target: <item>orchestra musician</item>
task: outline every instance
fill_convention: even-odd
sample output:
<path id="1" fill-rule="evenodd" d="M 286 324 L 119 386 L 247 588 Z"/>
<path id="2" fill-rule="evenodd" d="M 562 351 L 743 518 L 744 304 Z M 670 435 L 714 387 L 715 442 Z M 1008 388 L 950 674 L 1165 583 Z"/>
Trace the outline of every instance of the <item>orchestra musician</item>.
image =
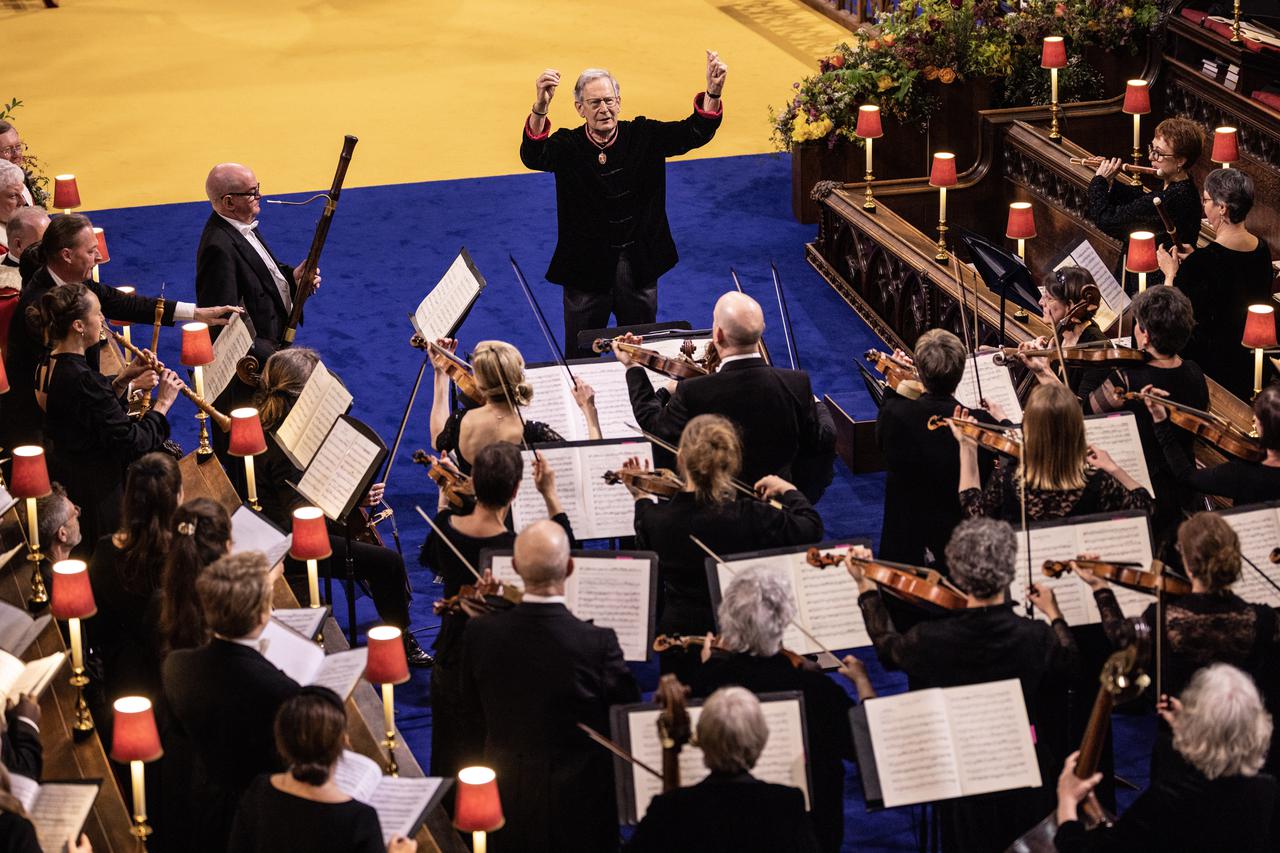
<path id="1" fill-rule="evenodd" d="M 746 689 L 731 686 L 718 689 L 703 703 L 696 727 L 698 744 L 709 775 L 696 785 L 682 787 L 654 796 L 629 843 L 623 848 L 628 853 L 716 853 L 817 853 L 818 849 L 800 790 L 759 780 L 750 774 L 769 739 L 769 729 L 758 699 Z"/>
<path id="2" fill-rule="evenodd" d="M 41 547 L 45 551 L 46 561 L 51 564 L 71 558 L 72 552 L 81 544 L 80 508 L 70 501 L 64 488 L 60 483 L 52 481 L 50 494 L 37 500 L 38 525 Z"/>
<path id="3" fill-rule="evenodd" d="M 968 352 L 957 337 L 944 329 L 932 329 L 922 334 L 916 341 L 913 360 L 900 352 L 895 357 L 913 364 L 926 392 L 913 400 L 888 388 L 876 422 L 876 442 L 886 461 L 884 511 L 879 552 L 884 559 L 913 565 L 940 564 L 952 531 L 962 516 L 958 499 L 959 465 L 955 441 L 948 430 L 928 430 L 927 424 L 931 416 L 950 416 L 959 404 L 954 395 L 964 372 Z M 993 464 L 989 453 L 979 456 L 980 475 L 985 477 Z M 973 410 L 973 417 L 988 424 L 997 421 L 986 410 Z"/>
<path id="4" fill-rule="evenodd" d="M 682 432 L 676 462 L 685 489 L 666 502 L 658 502 L 639 488 L 627 484 L 635 500 L 636 547 L 658 553 L 662 600 L 657 622 L 657 633 L 699 635 L 714 630 L 714 616 L 707 581 L 704 552 L 690 540 L 692 534 L 719 553 L 734 553 L 819 542 L 824 528 L 819 514 L 794 485 L 773 474 L 754 481 L 755 493 L 782 503 L 782 509 L 735 490 L 731 482 L 742 467 L 742 445 L 738 433 L 726 418 L 715 415 L 699 415 L 690 420 Z M 684 672 L 689 664 L 678 651 L 661 657 L 662 672 Z M 624 470 L 641 470 L 639 460 L 632 457 L 624 466 Z"/>
<path id="5" fill-rule="evenodd" d="M 308 503 L 290 483 L 300 483 L 302 474 L 280 446 L 273 432 L 288 416 L 319 360 L 318 354 L 310 348 L 290 347 L 276 352 L 264 364 L 255 401 L 268 449 L 256 461 L 258 494 L 263 513 L 281 529 L 292 529 L 292 512 Z M 409 664 L 418 667 L 431 666 L 431 659 L 409 630 L 408 593 L 404 560 L 398 552 L 381 544 L 351 539 L 350 546 L 356 577 L 367 583 L 380 620 L 401 629 Z M 321 571 L 343 570 L 348 552 L 348 538 L 335 522 L 330 522 L 329 539 L 333 554 Z M 382 500 L 385 484 L 372 483 L 361 506 L 374 506 Z M 285 572 L 291 576 L 305 572 L 305 565 L 291 558 L 285 561 Z"/>
<path id="6" fill-rule="evenodd" d="M 1229 345 L 1242 339 L 1249 304 L 1270 304 L 1274 276 L 1268 244 L 1247 230 L 1243 222 L 1254 204 L 1254 180 L 1240 169 L 1216 169 L 1206 176 L 1202 193 L 1203 215 L 1215 232 L 1215 239 L 1202 248 L 1195 248 L 1194 240 L 1188 239 L 1189 245 L 1171 251 L 1161 247 L 1156 255 L 1166 283 L 1171 283 L 1189 297 L 1196 317 L 1196 328 L 1185 352 L 1208 374 L 1242 400 L 1250 398 L 1251 354 L 1242 347 Z"/>
<path id="7" fill-rule="evenodd" d="M 1149 509 L 1152 502 L 1151 494 L 1118 465 L 1105 450 L 1087 444 L 1083 417 L 1077 398 L 1063 384 L 1035 385 L 1024 412 L 1020 461 L 1001 456 L 984 486 L 979 480 L 978 447 L 976 440 L 952 424 L 960 454 L 959 499 L 962 509 L 970 517 L 986 516 L 1013 522 L 1021 519 L 1023 498 L 1027 520 L 1054 519 L 1122 509 Z M 1020 486 L 1025 478 L 1025 492 Z"/>
<path id="8" fill-rule="evenodd" d="M 9 219 L 7 230 L 8 252 L 0 258 L 0 268 L 7 270 L 17 270 L 21 282 L 25 282 L 38 269 L 37 252 L 26 253 L 26 249 L 41 241 L 51 221 L 49 215 L 42 207 L 24 207 L 18 209 Z M 0 342 L 7 336 L 7 327 L 0 325 Z"/>
<path id="9" fill-rule="evenodd" d="M 1056 849 L 1062 853 L 1124 853 L 1137 850 L 1158 850 L 1164 853 L 1198 853 L 1211 850 L 1256 853 L 1275 849 L 1269 830 L 1277 799 L 1276 778 L 1261 772 L 1273 729 L 1273 719 L 1248 675 L 1227 664 L 1216 663 L 1197 672 L 1179 698 L 1173 698 L 1159 713 L 1173 732 L 1172 742 L 1178 761 L 1168 774 L 1158 777 L 1114 823 L 1087 830 L 1079 818 L 1079 805 L 1102 779 L 1101 772 L 1083 781 L 1074 775 L 1077 753 L 1067 758 L 1058 782 Z"/>
<path id="10" fill-rule="evenodd" d="M 205 568 L 195 584 L 211 639 L 199 648 L 172 651 L 163 662 L 164 693 L 175 727 L 195 753 L 194 771 L 187 783 L 192 811 L 186 816 L 192 825 L 188 849 L 200 853 L 224 853 L 236 809 L 245 791 L 258 775 L 284 769 L 273 740 L 274 720 L 279 707 L 302 688 L 263 656 L 259 639 L 271 616 L 272 586 L 278 576 L 259 551 L 223 557 Z"/>
<path id="11" fill-rule="evenodd" d="M 40 739 L 39 724 L 43 713 L 37 697 L 25 692 L 5 701 L 13 703 L 0 716 L 0 766 L 31 779 L 40 780 L 43 768 L 43 745 Z"/>
<path id="12" fill-rule="evenodd" d="M 478 390 L 484 398 L 481 406 L 451 411 L 449 400 L 450 379 L 434 360 L 434 394 L 430 418 L 431 444 L 438 452 L 449 454 L 462 474 L 471 473 L 471 462 L 482 448 L 498 440 L 521 445 L 564 441 L 562 435 L 552 426 L 539 421 L 526 420 L 518 409 L 532 402 L 533 391 L 524 374 L 524 359 L 515 347 L 504 341 L 480 341 L 472 355 L 472 366 Z M 587 422 L 589 438 L 598 440 L 601 436 L 592 386 L 578 380 L 573 390 L 574 397 Z M 450 352 L 456 351 L 457 341 L 450 339 L 439 339 L 436 343 Z"/>
<path id="13" fill-rule="evenodd" d="M 21 169 L 24 175 L 23 194 L 24 205 L 36 205 L 32 192 L 32 175 L 26 170 L 25 157 L 26 146 L 22 141 L 16 127 L 7 121 L 0 119 L 0 160 L 4 160 Z"/>
<path id="14" fill-rule="evenodd" d="M 1158 242 L 1169 242 L 1152 198 L 1159 197 L 1181 240 L 1193 245 L 1200 231 L 1201 208 L 1198 193 L 1188 171 L 1199 160 L 1205 136 L 1200 125 L 1186 118 L 1167 118 L 1157 125 L 1147 155 L 1164 185 L 1154 194 L 1115 178 L 1124 162 L 1119 158 L 1109 158 L 1100 164 L 1088 188 L 1089 219 L 1116 240 L 1127 241 L 1130 232 L 1142 230 L 1155 232 Z"/>
<path id="15" fill-rule="evenodd" d="M 569 539 L 560 525 L 545 519 L 522 530 L 514 543 L 514 567 L 524 585 L 523 601 L 510 610 L 467 621 L 462 642 L 464 712 L 471 721 L 471 736 L 486 764 L 495 770 L 507 825 L 488 840 L 492 851 L 554 850 L 558 853 L 607 853 L 618 848 L 618 827 L 612 757 L 593 743 L 575 725 L 581 722 L 600 732 L 608 730 L 610 706 L 637 702 L 640 695 L 613 630 L 579 620 L 564 606 L 565 581 L 573 570 Z"/>
<path id="16" fill-rule="evenodd" d="M 678 260 L 665 209 L 665 160 L 708 144 L 715 135 L 723 116 L 721 99 L 728 68 L 714 51 L 706 52 L 706 89 L 694 97 L 693 112 L 681 121 L 667 122 L 648 119 L 620 120 L 621 102 L 619 82 L 606 69 L 586 69 L 574 84 L 574 105 L 585 124 L 552 132 L 547 110 L 560 82 L 560 72 L 548 68 L 537 79 L 535 100 L 523 129 L 519 157 L 527 169 L 555 173 L 558 238 L 545 279 L 563 287 L 566 358 L 591 357 L 591 351 L 578 348 L 578 331 L 606 327 L 612 313 L 620 326 L 652 323 L 656 319 L 658 278 L 672 268 Z"/>
<path id="17" fill-rule="evenodd" d="M 174 534 L 161 571 L 160 600 L 157 634 L 161 658 L 176 650 L 199 647 L 209 640 L 209 632 L 196 590 L 196 580 L 205 567 L 230 553 L 232 528 L 229 515 L 221 505 L 208 498 L 196 498 L 179 505 L 174 512 L 172 525 Z"/>
<path id="18" fill-rule="evenodd" d="M 1042 318 L 1046 325 L 1057 329 L 1071 310 L 1083 302 L 1084 289 L 1089 286 L 1096 287 L 1096 283 L 1090 271 L 1080 267 L 1068 266 L 1048 273 L 1043 277 L 1041 298 Z M 1094 318 L 1094 312 L 1086 310 L 1060 330 L 1060 342 L 1064 348 L 1080 344 L 1100 343 L 1107 340 Z M 1109 376 L 1109 367 L 1084 365 L 1080 367 L 1067 366 L 1068 386 L 1083 401 Z M 1049 358 L 1020 355 L 1020 359 L 1043 385 L 1058 381 Z M 1055 347 L 1051 338 L 1042 337 L 1019 345 L 1019 350 L 1046 349 Z"/>
<path id="19" fill-rule="evenodd" d="M 166 367 L 159 376 L 139 360 L 128 366 L 112 381 L 91 367 L 85 353 L 97 345 L 105 322 L 98 297 L 83 284 L 63 284 L 45 292 L 30 314 L 47 332 L 52 351 L 39 388 L 45 396 L 45 422 L 46 446 L 50 475 L 65 485 L 69 499 L 81 509 L 80 526 L 90 552 L 101 536 L 118 529 L 126 468 L 145 454 L 163 449 L 171 431 L 166 415 L 183 385 L 175 373 Z M 130 419 L 124 395 L 131 379 L 148 388 L 160 384 L 154 405 L 139 419 Z"/>
<path id="20" fill-rule="evenodd" d="M 676 444 L 686 424 L 696 415 L 715 414 L 727 417 L 740 432 L 742 443 L 742 478 L 750 483 L 772 473 L 788 480 L 792 478 L 792 466 L 798 455 L 819 455 L 833 447 L 835 435 L 825 429 L 818 413 L 808 376 L 804 371 L 776 368 L 766 363 L 758 350 L 765 325 L 761 306 L 749 296 L 732 290 L 719 298 L 713 312 L 712 343 L 721 358 L 716 373 L 679 381 L 671 395 L 655 393 L 646 371 L 633 363 L 633 359 L 626 351 L 616 350 L 616 359 L 628 367 L 626 375 L 633 412 L 641 429 Z M 822 491 L 815 484 L 799 483 L 811 503 Z M 624 335 L 626 342 L 641 343 L 640 337 Z"/>
<path id="21" fill-rule="evenodd" d="M 956 686 L 1019 678 L 1031 724 L 1037 729 L 1036 747 L 1043 780 L 1050 779 L 1063 754 L 1053 754 L 1051 745 L 1062 740 L 1052 729 L 1057 720 L 1053 710 L 1066 702 L 1066 686 L 1079 670 L 1079 652 L 1050 588 L 1037 584 L 1027 592 L 1033 605 L 1048 618 L 1048 624 L 1016 614 L 1007 590 L 1016 577 L 1016 543 L 1014 529 L 1006 522 L 982 518 L 963 521 L 956 528 L 945 552 L 952 582 L 968 597 L 968 608 L 938 619 L 921 622 L 900 634 L 890 618 L 876 584 L 866 577 L 862 565 L 850 559 L 846 566 L 860 589 L 859 603 L 879 660 L 886 669 L 905 671 L 913 689 Z M 1048 811 L 1051 790 L 1044 787 L 964 798 L 941 804 L 943 850 L 969 852 L 1002 851 Z M 869 549 L 855 545 L 850 556 L 871 560 Z"/>
<path id="22" fill-rule="evenodd" d="M 1201 494 L 1230 498 L 1236 506 L 1280 499 L 1280 386 L 1273 384 L 1260 391 L 1253 405 L 1253 426 L 1259 444 L 1266 455 L 1259 463 L 1233 458 L 1220 465 L 1198 468 L 1180 441 L 1182 431 L 1168 421 L 1168 409 L 1151 399 L 1145 401 L 1154 425 L 1154 432 L 1164 454 L 1165 461 L 1177 482 Z M 1150 387 L 1142 389 L 1155 396 L 1166 396 L 1162 389 Z"/>
<path id="23" fill-rule="evenodd" d="M 260 776 L 253 781 L 241 802 L 232 827 L 228 853 L 272 853 L 290 849 L 321 853 L 416 853 L 417 842 L 394 834 L 384 846 L 379 816 L 373 806 L 353 799 L 335 782 L 335 770 L 347 744 L 347 718 L 344 702 L 334 691 L 322 686 L 307 686 L 281 705 L 274 721 L 275 747 L 287 766 L 286 771 Z"/>
<path id="24" fill-rule="evenodd" d="M 1164 604 L 1163 689 L 1168 696 L 1178 696 L 1198 669 L 1214 661 L 1240 667 L 1253 678 L 1272 712 L 1280 708 L 1280 687 L 1274 669 L 1280 658 L 1280 625 L 1274 608 L 1245 601 L 1231 590 L 1240 579 L 1242 567 L 1241 545 L 1237 533 L 1220 515 L 1200 511 L 1178 527 L 1177 544 L 1193 590 L 1189 594 L 1168 598 Z M 1114 647 L 1121 648 L 1132 640 L 1133 634 L 1107 581 L 1091 572 L 1087 565 L 1073 564 L 1079 577 L 1090 586 L 1102 617 L 1103 629 Z M 1172 762 L 1168 729 L 1161 729 L 1157 736 L 1152 757 L 1153 776 Z M 1140 617 L 1154 632 L 1157 623 L 1156 606 L 1153 602 Z M 1268 759 L 1269 773 L 1280 767 L 1280 743 Z"/>
<path id="25" fill-rule="evenodd" d="M 812 784 L 812 821 L 819 849 L 832 853 L 840 851 L 844 832 L 843 806 L 845 762 L 856 760 L 848 714 L 853 703 L 846 692 L 818 668 L 797 668 L 782 652 L 782 637 L 797 613 L 788 582 L 775 573 L 759 568 L 739 571 L 725 589 L 718 613 L 720 632 L 713 651 L 710 635 L 702 646 L 703 663 L 689 677 L 693 697 L 706 697 L 731 684 L 761 694 L 782 691 L 798 691 L 803 694 Z M 875 696 L 862 662 L 850 654 L 844 658 L 839 673 L 855 687 L 862 699 Z"/>

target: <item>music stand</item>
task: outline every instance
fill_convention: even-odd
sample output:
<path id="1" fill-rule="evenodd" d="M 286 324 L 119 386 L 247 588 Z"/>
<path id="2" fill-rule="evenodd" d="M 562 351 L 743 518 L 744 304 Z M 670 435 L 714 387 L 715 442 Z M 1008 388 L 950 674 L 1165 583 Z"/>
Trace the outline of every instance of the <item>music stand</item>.
<path id="1" fill-rule="evenodd" d="M 1000 297 L 999 339 L 1002 345 L 1005 339 L 1006 301 L 1010 300 L 1025 310 L 1036 313 L 1040 311 L 1038 289 L 1024 261 L 1016 255 L 992 243 L 987 239 L 961 227 L 955 226 L 963 243 L 968 247 L 974 266 L 988 288 Z"/>
<path id="2" fill-rule="evenodd" d="M 868 392 L 878 409 L 883 407 L 886 383 L 869 370 L 863 363 L 861 359 L 855 358 L 854 363 L 858 369 Z"/>
<path id="3" fill-rule="evenodd" d="M 681 321 L 631 325 L 598 329 L 580 330 L 576 342 L 579 352 L 591 352 L 594 341 L 601 338 L 609 340 L 627 333 L 658 339 L 674 337 L 688 338 L 689 334 L 670 334 L 674 333 L 686 333 L 692 330 L 690 322 Z"/>

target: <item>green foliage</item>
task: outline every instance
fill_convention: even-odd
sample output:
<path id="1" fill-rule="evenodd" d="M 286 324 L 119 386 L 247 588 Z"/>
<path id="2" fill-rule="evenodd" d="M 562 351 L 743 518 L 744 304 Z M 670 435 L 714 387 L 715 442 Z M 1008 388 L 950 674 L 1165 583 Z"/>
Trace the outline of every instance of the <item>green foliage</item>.
<path id="1" fill-rule="evenodd" d="M 39 159 L 28 150 L 24 154 L 24 171 L 26 172 L 34 203 L 37 206 L 46 207 L 49 199 L 49 179 L 44 173 Z M 15 97 L 6 104 L 0 104 L 0 120 L 10 121 L 16 110 L 24 105 L 23 101 Z"/>

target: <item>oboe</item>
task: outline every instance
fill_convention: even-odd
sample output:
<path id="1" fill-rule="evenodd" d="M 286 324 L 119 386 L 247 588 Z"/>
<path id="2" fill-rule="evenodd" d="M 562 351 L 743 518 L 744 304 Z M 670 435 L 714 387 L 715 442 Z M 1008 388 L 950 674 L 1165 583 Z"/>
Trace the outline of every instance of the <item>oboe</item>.
<path id="1" fill-rule="evenodd" d="M 1145 174 L 1154 175 L 1158 174 L 1158 170 L 1154 167 L 1141 166 L 1129 163 L 1125 163 L 1120 168 L 1125 172 L 1131 174 Z M 1100 157 L 1078 158 L 1072 157 L 1069 161 L 1075 165 L 1079 165 L 1095 169 L 1105 162 L 1105 158 Z"/>
<path id="2" fill-rule="evenodd" d="M 230 431 L 231 421 L 230 417 L 220 412 L 204 399 L 183 383 L 179 391 L 198 408 L 209 416 L 225 433 Z M 124 339 L 119 333 L 107 328 L 108 333 L 124 348 L 150 368 L 158 371 L 162 366 L 154 355 L 150 355 Z"/>

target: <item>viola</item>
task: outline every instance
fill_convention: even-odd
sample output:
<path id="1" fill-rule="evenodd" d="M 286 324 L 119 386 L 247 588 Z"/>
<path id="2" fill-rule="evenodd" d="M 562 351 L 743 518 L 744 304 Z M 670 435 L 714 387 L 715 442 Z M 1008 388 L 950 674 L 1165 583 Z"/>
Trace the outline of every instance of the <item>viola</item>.
<path id="1" fill-rule="evenodd" d="M 683 491 L 686 485 L 675 473 L 668 469 L 658 469 L 651 471 L 624 468 L 616 471 L 606 471 L 603 475 L 604 480 L 608 485 L 624 484 L 658 497 L 671 498 Z"/>
<path id="2" fill-rule="evenodd" d="M 1159 396 L 1147 393 L 1128 391 L 1121 396 L 1126 400 L 1151 400 L 1167 408 L 1169 421 L 1225 452 L 1251 462 L 1260 462 L 1267 456 L 1258 441 L 1219 415 L 1193 408 Z"/>
<path id="3" fill-rule="evenodd" d="M 631 358 L 633 363 L 675 379 L 686 379 L 709 374 L 707 369 L 682 352 L 680 356 L 674 357 L 667 356 L 657 351 L 623 341 L 620 337 L 612 339 L 596 339 L 592 345 L 592 351 L 599 353 L 610 351 L 627 353 Z"/>
<path id="4" fill-rule="evenodd" d="M 887 591 L 912 604 L 931 609 L 956 610 L 968 608 L 968 597 L 935 570 L 884 561 L 862 559 L 838 552 L 823 552 L 812 546 L 806 553 L 806 563 L 817 568 L 840 565 L 853 561 L 862 566 L 865 576 Z"/>
<path id="5" fill-rule="evenodd" d="M 428 352 L 433 365 L 447 376 L 457 386 L 459 393 L 475 403 L 484 403 L 484 398 L 478 388 L 471 365 L 454 354 L 432 341 L 428 341 L 416 334 L 411 337 L 409 342 L 414 348 Z"/>
<path id="6" fill-rule="evenodd" d="M 1072 570 L 1072 563 L 1087 568 L 1095 575 L 1123 587 L 1147 594 L 1156 594 L 1159 590 L 1170 595 L 1186 595 L 1192 591 L 1191 583 L 1187 579 L 1171 573 L 1157 560 L 1153 565 L 1153 570 L 1146 570 L 1141 563 L 1079 559 L 1072 561 L 1046 560 L 1041 569 L 1045 576 L 1056 578 Z"/>
<path id="7" fill-rule="evenodd" d="M 658 734 L 663 754 L 662 776 L 664 793 L 681 787 L 680 778 L 679 756 L 682 749 L 692 739 L 693 729 L 686 705 L 689 689 L 679 681 L 675 675 L 667 673 L 662 675 L 653 700 L 662 708 L 657 721 Z"/>
<path id="8" fill-rule="evenodd" d="M 473 585 L 462 585 L 458 594 L 435 601 L 432 606 L 434 614 L 438 616 L 446 614 L 457 615 L 461 614 L 473 618 L 495 612 L 501 608 L 493 603 Z M 522 597 L 519 590 L 509 585 L 503 585 L 500 598 L 513 604 L 519 603 Z"/>
<path id="9" fill-rule="evenodd" d="M 676 648 L 687 650 L 691 647 L 704 645 L 706 640 L 704 636 L 672 634 L 660 634 L 655 637 L 652 646 L 653 652 L 662 653 Z M 780 651 L 794 668 L 817 672 L 821 672 L 821 667 L 814 661 L 783 647 Z M 719 637 L 713 636 L 711 648 L 723 650 Z"/>
<path id="10" fill-rule="evenodd" d="M 427 468 L 429 477 L 434 481 L 445 496 L 447 503 L 459 514 L 468 514 L 474 510 L 476 503 L 474 488 L 471 478 L 446 465 L 439 459 L 419 449 L 413 452 L 412 461 Z"/>
<path id="11" fill-rule="evenodd" d="M 890 355 L 871 348 L 865 352 L 864 357 L 878 371 L 885 377 L 885 381 L 894 391 L 902 396 L 914 399 L 920 396 L 924 391 L 923 385 L 914 366 Z"/>
<path id="12" fill-rule="evenodd" d="M 933 415 L 926 424 L 929 430 L 935 430 L 954 425 L 967 437 L 974 439 L 979 446 L 1021 460 L 1022 444 L 1017 427 L 1008 427 L 980 423 L 956 418 Z"/>
<path id="13" fill-rule="evenodd" d="M 1141 351 L 1125 347 L 1119 347 L 1108 341 L 1100 341 L 1062 347 L 1061 358 L 1068 363 L 1086 363 L 1096 365 L 1121 364 L 1144 362 L 1148 357 Z M 1055 348 L 1041 348 L 1021 350 L 1015 347 L 1002 347 L 993 358 L 993 362 L 999 365 L 1013 364 L 1019 354 L 1028 357 L 1043 357 L 1055 362 L 1060 359 L 1060 352 Z"/>

